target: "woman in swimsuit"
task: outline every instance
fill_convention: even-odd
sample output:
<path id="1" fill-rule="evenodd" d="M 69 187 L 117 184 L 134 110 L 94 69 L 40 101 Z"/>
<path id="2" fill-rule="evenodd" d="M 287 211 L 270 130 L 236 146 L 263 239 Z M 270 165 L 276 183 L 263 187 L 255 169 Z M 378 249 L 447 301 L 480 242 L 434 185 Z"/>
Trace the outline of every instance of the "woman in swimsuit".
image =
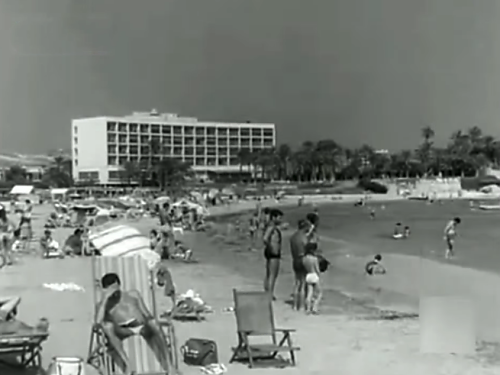
<path id="1" fill-rule="evenodd" d="M 445 258 L 448 259 L 454 256 L 454 245 L 455 239 L 457 235 L 457 227 L 461 222 L 461 221 L 460 217 L 455 217 L 454 219 L 449 222 L 445 228 L 444 233 L 444 239 L 446 243 L 447 247 L 445 255 Z"/>

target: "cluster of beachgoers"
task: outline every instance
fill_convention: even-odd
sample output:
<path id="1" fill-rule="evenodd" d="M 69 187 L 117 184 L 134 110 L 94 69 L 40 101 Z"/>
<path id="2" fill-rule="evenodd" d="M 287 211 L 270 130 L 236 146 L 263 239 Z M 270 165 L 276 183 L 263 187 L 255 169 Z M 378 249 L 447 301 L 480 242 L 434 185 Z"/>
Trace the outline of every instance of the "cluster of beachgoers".
<path id="1" fill-rule="evenodd" d="M 96 337 L 113 348 L 112 366 L 100 355 L 84 355 L 79 352 L 71 352 L 72 356 L 63 356 L 59 346 L 50 352 L 64 366 L 74 366 L 74 359 L 81 357 L 81 364 L 88 362 L 106 374 L 115 374 L 114 366 L 125 375 L 144 369 L 174 373 L 180 369 L 185 370 L 177 354 L 208 373 L 217 374 L 232 370 L 226 364 L 232 359 L 258 358 L 289 351 L 291 355 L 289 363 L 295 364 L 296 345 L 286 343 L 272 347 L 245 347 L 245 336 L 235 349 L 233 358 L 227 358 L 225 348 L 209 361 L 200 360 L 194 352 L 211 353 L 211 342 L 192 341 L 180 351 L 178 342 L 195 337 L 210 337 L 221 347 L 232 344 L 234 334 L 222 334 L 228 323 L 224 313 L 233 312 L 237 315 L 237 326 L 246 319 L 251 323 L 257 313 L 248 303 L 266 311 L 268 295 L 272 312 L 278 322 L 291 322 L 298 331 L 294 338 L 301 346 L 302 355 L 297 368 L 302 372 L 329 373 L 325 354 L 320 357 L 312 347 L 318 344 L 331 348 L 331 355 L 339 359 L 347 373 L 357 373 L 346 361 L 359 362 L 358 348 L 346 352 L 341 346 L 349 342 L 349 330 L 357 342 L 363 334 L 387 334 L 390 340 L 400 340 L 402 346 L 408 345 L 407 340 L 394 333 L 394 325 L 372 327 L 365 321 L 355 323 L 326 315 L 319 315 L 323 294 L 322 279 L 330 264 L 324 251 L 326 244 L 321 238 L 320 205 L 334 202 L 350 202 L 356 205 L 370 207 L 369 202 L 409 198 L 404 193 L 395 198 L 367 194 L 340 198 L 334 195 L 281 197 L 218 200 L 208 196 L 159 197 L 115 197 L 106 201 L 96 199 L 70 202 L 56 202 L 34 205 L 31 201 L 20 199 L 10 206 L 3 204 L 0 208 L 0 221 L 2 225 L 2 252 L 6 265 L 0 272 L 0 278 L 17 269 L 21 272 L 35 255 L 39 258 L 49 258 L 36 266 L 52 274 L 64 273 L 64 266 L 51 258 L 65 258 L 92 263 L 93 287 L 98 291 L 95 303 L 98 313 L 92 317 Z M 224 237 L 244 238 L 238 244 L 245 251 L 263 251 L 263 286 L 251 288 L 254 293 L 251 297 L 235 293 L 232 301 L 231 289 L 249 289 L 247 282 L 242 277 L 200 262 L 197 255 L 207 247 L 218 246 L 213 240 L 215 232 Z M 0 298 L 0 338 L 12 336 L 35 337 L 37 341 L 32 346 L 34 358 L 41 359 L 40 349 L 45 340 L 49 346 L 52 335 L 57 335 L 57 325 L 42 317 L 36 324 L 26 324 L 21 303 L 22 296 Z M 294 280 L 290 286 L 292 310 L 276 301 L 275 290 L 281 267 L 287 267 L 281 255 L 290 248 Z M 453 246 L 460 218 L 450 220 L 444 231 L 449 256 L 453 256 Z M 366 275 L 377 275 L 389 272 L 382 264 L 382 256 L 377 254 L 365 264 Z M 287 206 L 306 206 L 308 213 L 296 223 L 287 223 L 286 210 Z M 366 354 L 371 364 L 378 364 L 382 357 L 396 362 L 396 357 L 387 354 L 369 339 L 365 339 L 377 348 Z M 338 343 L 316 336 L 327 321 L 334 322 Z M 396 240 L 410 237 L 410 227 L 399 222 L 392 234 Z M 149 350 L 142 342 L 149 343 L 156 362 L 153 366 L 141 360 L 142 353 Z M 473 374 L 481 374 L 467 360 L 449 366 L 457 369 L 465 363 Z M 178 321 L 205 320 L 208 315 L 210 323 L 193 326 Z M 242 213 L 225 221 L 212 222 L 212 217 Z M 386 373 L 392 374 L 406 367 L 405 360 L 398 360 L 399 365 Z M 144 270 L 132 275 L 139 268 L 135 263 L 138 259 L 145 264 Z M 420 369 L 435 369 L 433 363 L 424 361 Z M 27 367 L 39 364 L 36 360 L 20 360 Z M 415 323 L 404 323 L 406 328 L 416 329 Z M 369 209 L 367 213 L 375 219 L 377 211 Z M 186 293 L 180 293 L 180 286 L 188 289 Z M 93 348 L 98 354 L 100 346 L 95 344 Z M 316 358 L 318 363 L 313 366 L 311 358 Z M 252 324 L 263 324 L 261 319 Z M 291 339 L 289 331 L 285 340 Z M 163 313 L 157 310 L 157 302 Z"/>

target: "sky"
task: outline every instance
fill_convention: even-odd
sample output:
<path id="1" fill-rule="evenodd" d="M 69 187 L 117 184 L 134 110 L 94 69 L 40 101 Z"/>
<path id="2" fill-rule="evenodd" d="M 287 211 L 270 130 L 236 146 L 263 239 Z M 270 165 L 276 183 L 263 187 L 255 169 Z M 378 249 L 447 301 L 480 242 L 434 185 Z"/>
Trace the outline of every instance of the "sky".
<path id="1" fill-rule="evenodd" d="M 278 142 L 298 145 L 307 140 L 333 139 L 351 148 L 366 143 L 379 148 L 398 149 L 415 147 L 420 140 L 420 129 L 428 124 L 435 129 L 437 143 L 445 143 L 451 132 L 476 125 L 500 138 L 500 1 L 494 0 L 117 0 L 0 0 L 0 151 L 30 153 L 70 147 L 70 122 L 72 118 L 125 114 L 153 109 L 196 117 L 202 120 L 272 122 L 277 124 Z"/>

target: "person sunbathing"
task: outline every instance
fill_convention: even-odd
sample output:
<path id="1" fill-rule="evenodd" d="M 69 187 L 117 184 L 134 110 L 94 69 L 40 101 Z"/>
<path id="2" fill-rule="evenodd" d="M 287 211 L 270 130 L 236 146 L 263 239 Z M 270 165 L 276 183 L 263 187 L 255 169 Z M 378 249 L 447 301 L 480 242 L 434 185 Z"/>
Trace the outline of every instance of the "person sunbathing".
<path id="1" fill-rule="evenodd" d="M 154 353 L 163 369 L 168 372 L 170 366 L 168 354 L 169 350 L 166 339 L 162 330 L 155 321 L 153 316 L 148 310 L 142 297 L 138 291 L 123 291 L 121 288 L 121 281 L 117 274 L 113 273 L 108 273 L 102 277 L 101 284 L 103 291 L 103 297 L 98 306 L 96 317 L 96 323 L 101 327 L 117 357 L 115 360 L 125 375 L 131 375 L 133 372 L 127 355 L 124 350 L 122 342 L 127 338 L 136 335 L 142 336 L 148 344 Z"/>
<path id="2" fill-rule="evenodd" d="M 21 321 L 15 319 L 17 312 L 17 307 L 21 300 L 19 297 L 0 297 L 0 336 L 5 335 L 24 335 L 45 334 L 48 332 L 49 324 L 47 318 L 41 318 L 35 327 L 33 327 Z"/>

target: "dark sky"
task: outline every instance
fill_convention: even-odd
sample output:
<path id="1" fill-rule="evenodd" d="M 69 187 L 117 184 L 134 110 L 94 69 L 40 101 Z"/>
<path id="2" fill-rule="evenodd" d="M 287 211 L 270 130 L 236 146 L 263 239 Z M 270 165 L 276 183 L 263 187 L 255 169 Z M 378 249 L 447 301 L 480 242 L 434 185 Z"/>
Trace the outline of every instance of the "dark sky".
<path id="1" fill-rule="evenodd" d="M 443 142 L 453 130 L 477 125 L 500 137 L 500 2 L 495 0 L 124 0 L 0 0 L 0 151 L 41 152 L 54 148 L 67 148 L 70 144 L 70 119 L 105 114 L 117 115 L 154 108 L 209 120 L 276 122 L 279 142 L 300 143 L 307 139 L 333 138 L 349 146 L 370 143 L 377 147 L 393 149 L 415 146 L 420 137 L 420 127 L 429 124 L 436 129 L 438 141 Z"/>

